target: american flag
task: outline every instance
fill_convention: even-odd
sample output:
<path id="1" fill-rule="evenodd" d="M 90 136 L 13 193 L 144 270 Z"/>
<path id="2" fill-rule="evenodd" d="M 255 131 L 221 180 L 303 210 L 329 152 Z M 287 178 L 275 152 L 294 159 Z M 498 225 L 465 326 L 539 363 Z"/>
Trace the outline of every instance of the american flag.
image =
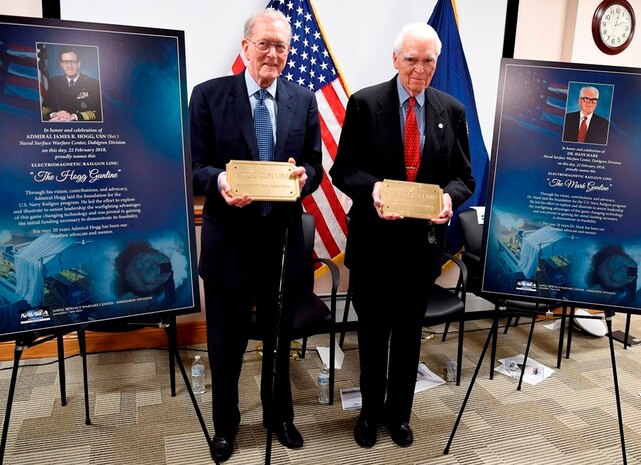
<path id="1" fill-rule="evenodd" d="M 5 42 L 0 38 L 0 111 L 26 118 L 31 118 L 38 114 L 39 100 L 38 74 L 36 64 L 36 51 L 32 45 L 12 42 Z"/>
<path id="2" fill-rule="evenodd" d="M 341 130 L 343 125 L 348 95 L 339 71 L 336 66 L 323 35 L 322 30 L 309 0 L 273 0 L 266 6 L 281 11 L 290 21 L 292 29 L 291 49 L 289 53 L 286 66 L 282 74 L 284 78 L 314 91 L 318 102 L 322 141 L 323 164 L 325 175 L 319 189 L 312 195 L 303 199 L 303 208 L 315 217 L 317 230 L 315 246 L 315 252 L 318 256 L 337 259 L 345 248 L 347 230 L 346 215 L 350 202 L 349 198 L 334 188 L 328 174 L 336 155 Z M 245 69 L 244 57 L 240 54 L 232 66 L 233 73 L 238 74 Z"/>

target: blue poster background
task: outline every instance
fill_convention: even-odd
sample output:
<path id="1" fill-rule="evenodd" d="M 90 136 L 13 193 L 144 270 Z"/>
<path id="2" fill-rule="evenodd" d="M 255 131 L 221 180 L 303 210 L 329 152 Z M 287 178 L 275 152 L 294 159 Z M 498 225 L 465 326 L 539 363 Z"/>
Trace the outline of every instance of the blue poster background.
<path id="1" fill-rule="evenodd" d="M 639 187 L 641 176 L 641 120 L 638 115 L 641 104 L 641 70 L 503 59 L 497 107 L 490 190 L 491 199 L 486 217 L 486 233 L 483 290 L 492 293 L 579 304 L 596 308 L 612 307 L 638 313 L 641 308 L 641 296 L 638 292 L 638 265 L 641 260 L 641 241 Z M 578 110 L 578 91 L 583 86 L 595 87 L 601 91 L 595 113 L 610 121 L 606 144 L 562 141 L 566 114 Z"/>
<path id="2" fill-rule="evenodd" d="M 188 144 L 183 32 L 45 20 L 0 17 L 0 140 L 2 145 L 0 195 L 0 334 L 36 330 L 70 324 L 165 311 L 199 311 Z M 82 69 L 100 81 L 101 121 L 44 122 L 40 108 L 51 78 L 60 72 L 57 61 L 61 45 L 74 45 L 85 51 L 96 51 L 92 62 L 85 56 Z"/>

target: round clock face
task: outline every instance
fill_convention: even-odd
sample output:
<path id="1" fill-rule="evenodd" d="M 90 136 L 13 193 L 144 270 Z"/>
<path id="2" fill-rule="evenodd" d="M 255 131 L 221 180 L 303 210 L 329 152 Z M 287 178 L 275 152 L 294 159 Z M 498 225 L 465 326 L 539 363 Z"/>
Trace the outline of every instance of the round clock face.
<path id="1" fill-rule="evenodd" d="M 595 13 L 593 20 L 593 35 L 597 45 L 602 51 L 608 54 L 614 54 L 622 52 L 629 44 L 634 34 L 635 22 L 635 17 L 631 6 L 624 0 L 606 0 L 600 4 Z"/>

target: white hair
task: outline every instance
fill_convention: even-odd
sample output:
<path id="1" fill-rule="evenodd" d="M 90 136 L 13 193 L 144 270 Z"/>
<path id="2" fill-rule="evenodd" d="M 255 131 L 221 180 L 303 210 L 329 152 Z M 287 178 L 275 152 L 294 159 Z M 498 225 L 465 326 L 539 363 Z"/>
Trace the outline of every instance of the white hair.
<path id="1" fill-rule="evenodd" d="M 291 25 L 289 21 L 285 15 L 281 12 L 272 8 L 266 8 L 253 15 L 246 20 L 244 27 L 244 38 L 251 39 L 254 27 L 256 20 L 261 19 L 268 19 L 275 22 L 280 21 L 284 23 L 287 27 L 288 31 L 288 43 L 291 38 L 292 34 Z"/>
<path id="2" fill-rule="evenodd" d="M 599 91 L 596 87 L 590 86 L 585 86 L 580 89 L 579 97 L 583 96 L 584 95 L 584 91 L 592 91 L 596 94 L 596 98 L 600 97 L 599 96 Z"/>
<path id="3" fill-rule="evenodd" d="M 393 51 L 398 54 L 402 51 L 404 42 L 407 36 L 413 36 L 422 39 L 426 39 L 435 40 L 437 57 L 440 55 L 442 43 L 436 31 L 432 27 L 425 23 L 412 23 L 404 25 L 398 34 L 393 44 Z"/>

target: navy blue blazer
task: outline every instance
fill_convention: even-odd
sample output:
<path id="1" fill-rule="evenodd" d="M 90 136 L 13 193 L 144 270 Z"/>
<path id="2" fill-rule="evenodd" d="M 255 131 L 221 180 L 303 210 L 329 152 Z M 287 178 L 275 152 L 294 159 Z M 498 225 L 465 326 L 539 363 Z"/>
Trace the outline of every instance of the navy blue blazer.
<path id="1" fill-rule="evenodd" d="M 607 141 L 609 126 L 608 120 L 594 113 L 590 121 L 584 142 L 585 143 L 589 143 L 605 145 Z M 578 137 L 580 113 L 579 111 L 566 114 L 563 136 L 562 140 L 570 142 L 578 142 Z"/>
<path id="2" fill-rule="evenodd" d="M 235 76 L 226 76 L 206 81 L 194 87 L 189 104 L 192 165 L 194 193 L 206 197 L 203 213 L 199 274 L 204 278 L 221 285 L 239 287 L 255 265 L 251 244 L 256 243 L 257 223 L 260 217 L 259 201 L 241 209 L 227 205 L 218 190 L 217 183 L 218 176 L 230 160 L 260 160 L 252 113 L 243 73 Z M 308 178 L 300 197 L 308 196 L 319 186 L 323 175 L 320 130 L 316 98 L 310 90 L 279 77 L 276 94 L 277 110 L 275 161 L 286 161 L 291 157 L 296 160 L 296 165 L 305 167 Z M 295 257 L 301 256 L 303 248 L 301 219 L 302 207 L 300 201 L 294 203 L 275 203 L 272 215 L 290 223 L 288 269 L 291 276 L 301 272 Z"/>
<path id="3" fill-rule="evenodd" d="M 445 244 L 447 225 L 432 225 L 426 220 L 408 218 L 396 221 L 381 220 L 373 207 L 372 192 L 375 182 L 387 179 L 406 181 L 403 140 L 400 121 L 400 105 L 395 77 L 390 81 L 363 89 L 350 97 L 335 162 L 330 171 L 333 183 L 354 201 L 349 213 L 349 232 L 347 241 L 345 263 L 355 274 L 381 280 L 386 273 L 391 277 L 412 275 L 419 279 L 434 279 L 440 272 L 442 252 Z M 438 185 L 451 196 L 454 211 L 472 194 L 475 184 L 471 171 L 470 153 L 465 110 L 461 103 L 447 94 L 428 87 L 425 92 L 426 98 L 425 110 L 426 136 L 416 182 Z M 427 239 L 431 229 L 436 234 L 437 246 L 430 246 Z"/>
<path id="4" fill-rule="evenodd" d="M 102 121 L 102 114 L 100 88 L 99 81 L 85 74 L 81 73 L 77 79 L 75 86 L 69 87 L 67 77 L 64 75 L 57 76 L 50 79 L 48 85 L 48 90 L 44 98 L 42 109 L 43 120 L 48 121 L 52 112 L 56 112 L 64 110 L 70 113 L 75 113 L 79 121 Z"/>

